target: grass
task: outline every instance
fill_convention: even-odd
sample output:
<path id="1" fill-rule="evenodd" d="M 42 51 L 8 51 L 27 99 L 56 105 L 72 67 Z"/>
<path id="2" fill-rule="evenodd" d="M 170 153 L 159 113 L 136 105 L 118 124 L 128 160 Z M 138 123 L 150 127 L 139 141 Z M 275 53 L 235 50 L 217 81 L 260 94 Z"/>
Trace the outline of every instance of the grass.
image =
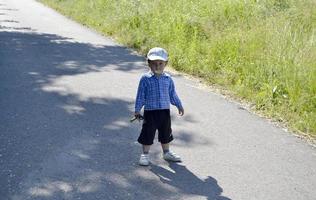
<path id="1" fill-rule="evenodd" d="M 177 0 L 173 1 L 165 0 L 155 1 L 143 0 L 39 0 L 82 23 L 116 39 L 120 42 L 136 49 L 145 54 L 152 46 L 160 46 L 166 48 L 171 56 L 170 63 L 173 68 L 202 78 L 211 84 L 223 86 L 236 95 L 254 104 L 256 109 L 267 116 L 286 124 L 294 131 L 304 133 L 316 139 L 316 5 L 315 0 L 217 0 Z"/>

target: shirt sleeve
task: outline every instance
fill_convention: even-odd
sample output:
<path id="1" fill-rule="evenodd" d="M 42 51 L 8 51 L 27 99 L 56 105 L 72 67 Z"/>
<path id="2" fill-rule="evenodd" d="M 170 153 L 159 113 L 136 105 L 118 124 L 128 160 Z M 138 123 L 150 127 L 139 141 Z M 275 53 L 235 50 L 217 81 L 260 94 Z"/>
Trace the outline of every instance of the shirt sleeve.
<path id="1" fill-rule="evenodd" d="M 174 83 L 172 79 L 170 77 L 169 97 L 170 95 L 170 103 L 178 108 L 183 108 L 182 105 L 181 101 L 178 96 L 176 92 Z"/>
<path id="2" fill-rule="evenodd" d="M 135 105 L 135 112 L 140 112 L 145 103 L 145 81 L 143 76 L 140 80 L 137 92 L 136 100 Z"/>

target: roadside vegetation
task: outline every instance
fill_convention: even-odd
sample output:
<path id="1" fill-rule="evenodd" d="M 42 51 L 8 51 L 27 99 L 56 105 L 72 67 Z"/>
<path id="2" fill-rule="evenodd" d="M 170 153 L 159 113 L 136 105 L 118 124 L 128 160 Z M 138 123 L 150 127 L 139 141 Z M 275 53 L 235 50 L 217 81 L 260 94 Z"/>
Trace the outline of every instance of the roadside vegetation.
<path id="1" fill-rule="evenodd" d="M 136 49 L 142 53 L 155 46 L 160 46 L 166 48 L 171 56 L 170 63 L 174 69 L 202 78 L 210 84 L 214 84 L 225 88 L 238 97 L 252 103 L 255 109 L 268 117 L 286 124 L 294 131 L 316 138 L 316 0 L 310 0 L 173 0 L 162 0 L 158 1 L 144 0 L 40 0 L 64 14 L 96 30 L 113 37 L 120 42 Z"/>

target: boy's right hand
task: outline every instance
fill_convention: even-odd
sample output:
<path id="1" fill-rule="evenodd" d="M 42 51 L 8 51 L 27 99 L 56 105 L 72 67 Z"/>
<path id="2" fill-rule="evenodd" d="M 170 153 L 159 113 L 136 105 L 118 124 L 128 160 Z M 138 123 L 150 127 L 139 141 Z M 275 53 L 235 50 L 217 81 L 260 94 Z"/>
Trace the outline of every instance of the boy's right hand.
<path id="1" fill-rule="evenodd" d="M 135 118 L 138 118 L 139 119 L 141 115 L 139 112 L 135 112 L 134 114 Z"/>
<path id="2" fill-rule="evenodd" d="M 131 120 L 130 118 L 130 122 L 132 122 L 136 120 L 137 119 L 139 121 L 144 119 L 144 118 L 140 113 L 136 112 L 135 111 L 134 116 Z"/>

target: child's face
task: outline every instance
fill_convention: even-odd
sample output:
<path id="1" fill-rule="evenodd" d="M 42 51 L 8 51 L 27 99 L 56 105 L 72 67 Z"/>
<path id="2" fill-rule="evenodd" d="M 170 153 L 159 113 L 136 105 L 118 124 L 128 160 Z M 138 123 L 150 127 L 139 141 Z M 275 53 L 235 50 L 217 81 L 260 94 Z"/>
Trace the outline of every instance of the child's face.
<path id="1" fill-rule="evenodd" d="M 148 60 L 148 63 L 150 68 L 153 73 L 158 74 L 158 75 L 163 73 L 164 69 L 167 64 L 167 61 L 157 60 Z"/>

